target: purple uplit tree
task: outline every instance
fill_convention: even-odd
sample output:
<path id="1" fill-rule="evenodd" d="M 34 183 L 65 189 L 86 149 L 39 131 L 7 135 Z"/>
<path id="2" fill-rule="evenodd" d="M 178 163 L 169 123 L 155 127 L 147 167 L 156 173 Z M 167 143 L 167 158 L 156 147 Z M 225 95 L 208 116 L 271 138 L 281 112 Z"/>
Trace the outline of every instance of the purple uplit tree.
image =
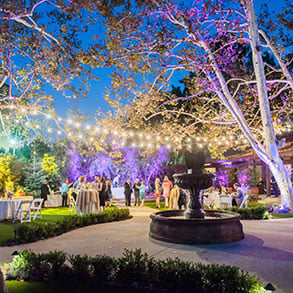
<path id="1" fill-rule="evenodd" d="M 228 175 L 229 171 L 227 170 L 220 169 L 216 171 L 216 179 L 219 185 L 225 185 L 223 186 L 228 187 Z"/>
<path id="2" fill-rule="evenodd" d="M 157 177 L 162 174 L 162 168 L 167 161 L 168 163 L 168 156 L 170 152 L 166 147 L 160 147 L 157 153 L 152 156 L 149 156 L 146 165 L 145 163 L 147 172 L 145 172 L 145 177 L 146 185 L 149 185 L 151 180 L 153 180 Z"/>
<path id="3" fill-rule="evenodd" d="M 88 177 L 92 178 L 93 179 L 95 175 L 104 176 L 107 178 L 111 179 L 116 172 L 117 167 L 113 162 L 113 160 L 108 153 L 103 152 L 103 153 L 98 154 L 95 158 L 92 159 L 90 165 L 89 163 Z"/>
<path id="4" fill-rule="evenodd" d="M 289 55 L 285 53 L 284 43 L 285 37 L 273 42 L 267 34 L 271 30 L 277 40 L 276 29 L 280 30 L 280 37 L 286 33 L 280 22 L 274 21 L 269 23 L 277 23 L 278 27 L 273 29 L 264 23 L 270 14 L 263 15 L 261 25 L 257 23 L 253 0 L 231 1 L 195 0 L 188 3 L 184 1 L 151 1 L 132 1 L 128 7 L 123 1 L 115 4 L 123 6 L 108 5 L 107 9 L 113 9 L 112 13 L 103 14 L 106 18 L 109 14 L 106 42 L 102 40 L 92 48 L 93 64 L 111 66 L 117 75 L 113 79 L 113 89 L 121 98 L 121 92 L 137 97 L 130 105 L 121 103 L 118 115 L 125 117 L 129 124 L 150 121 L 156 116 L 163 117 L 163 122 L 157 128 L 166 134 L 166 128 L 171 134 L 177 128 L 175 133 L 192 136 L 202 132 L 202 126 L 206 129 L 205 136 L 215 136 L 218 130 L 227 129 L 227 135 L 236 134 L 235 146 L 243 135 L 243 143 L 250 145 L 261 160 L 269 167 L 277 182 L 281 192 L 283 206 L 288 208 L 293 198 L 292 184 L 279 153 L 272 116 L 276 121 L 282 107 L 282 113 L 292 113 L 292 99 L 293 79 L 288 67 Z M 170 81 L 175 72 L 192 73 L 188 90 L 180 97 L 170 94 Z M 271 64 L 262 60 L 266 55 L 277 63 Z M 286 115 L 284 122 L 290 123 L 290 115 Z M 253 58 L 249 63 L 249 52 Z M 169 123 L 169 127 L 163 127 L 164 123 Z M 183 121 L 183 116 L 188 118 Z M 115 102 L 120 103 L 118 98 Z"/>
<path id="5" fill-rule="evenodd" d="M 241 186 L 246 185 L 249 183 L 250 177 L 248 168 L 239 168 L 237 171 L 238 181 Z"/>
<path id="6" fill-rule="evenodd" d="M 76 153 L 75 154 L 75 150 L 69 150 L 68 160 L 67 173 L 69 181 L 70 182 L 74 182 L 84 173 L 81 171 L 84 171 L 82 167 L 83 165 L 83 158 L 80 154 Z"/>
<path id="7" fill-rule="evenodd" d="M 101 151 L 95 156 L 86 157 L 74 152 L 73 150 L 69 150 L 68 172 L 68 176 L 71 182 L 77 180 L 81 175 L 86 175 L 87 181 L 91 181 L 96 174 L 104 176 L 108 179 L 112 179 L 119 173 L 121 177 L 119 182 L 125 182 L 127 178 L 130 178 L 133 183 L 137 178 L 145 181 L 147 186 L 150 184 L 153 179 L 161 174 L 164 166 L 168 161 L 168 155 L 170 152 L 166 147 L 162 147 L 157 151 L 153 153 L 145 155 L 142 155 L 137 148 L 125 146 L 121 150 L 123 158 L 119 163 L 115 162 L 115 158 L 111 157 L 110 154 L 105 151 Z"/>

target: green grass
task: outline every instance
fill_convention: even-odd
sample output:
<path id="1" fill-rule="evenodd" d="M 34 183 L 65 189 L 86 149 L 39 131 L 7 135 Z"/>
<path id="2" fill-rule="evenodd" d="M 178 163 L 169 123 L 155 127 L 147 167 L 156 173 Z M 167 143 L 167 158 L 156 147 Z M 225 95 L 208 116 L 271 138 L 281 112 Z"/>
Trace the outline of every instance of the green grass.
<path id="1" fill-rule="evenodd" d="M 7 222 L 0 222 L 0 246 L 3 246 L 6 240 L 9 239 L 13 239 L 14 237 L 14 233 L 13 231 L 16 224 L 14 224 Z"/>
<path id="2" fill-rule="evenodd" d="M 288 218 L 293 218 L 293 214 L 291 213 L 278 213 L 274 214 L 272 213 L 269 215 L 273 216 L 273 219 L 277 219 Z"/>
<path id="3" fill-rule="evenodd" d="M 146 201 L 145 200 L 144 205 L 150 208 L 156 209 L 158 210 L 168 210 L 168 208 L 164 208 L 165 204 L 165 201 L 160 201 L 160 204 L 161 208 L 159 209 L 160 208 L 156 208 L 156 202 L 154 201 Z"/>
<path id="4" fill-rule="evenodd" d="M 6 283 L 9 293 L 61 293 L 65 292 L 76 293 L 91 293 L 95 292 L 100 293 L 104 292 L 107 293 L 127 293 L 142 292 L 135 289 L 122 288 L 118 288 L 109 286 L 104 286 L 98 285 L 94 287 L 86 284 L 72 287 L 68 288 L 61 284 L 55 285 L 46 283 L 38 282 L 16 281 L 6 281 Z"/>
<path id="5" fill-rule="evenodd" d="M 54 291 L 54 289 L 49 287 L 47 284 L 43 283 L 30 282 L 10 281 L 6 281 L 6 283 L 9 293 L 40 293 L 38 292 L 47 293 L 53 293 Z"/>
<path id="6" fill-rule="evenodd" d="M 42 211 L 42 219 L 36 219 L 36 221 L 56 222 L 57 221 L 68 215 L 74 215 L 75 211 L 70 212 L 68 207 L 64 208 L 43 208 Z M 13 239 L 14 237 L 14 233 L 13 231 L 15 227 L 19 222 L 20 221 L 16 221 L 13 225 L 13 223 L 8 221 L 3 221 L 5 222 L 0 222 L 0 246 L 3 246 L 6 240 L 9 239 Z"/>

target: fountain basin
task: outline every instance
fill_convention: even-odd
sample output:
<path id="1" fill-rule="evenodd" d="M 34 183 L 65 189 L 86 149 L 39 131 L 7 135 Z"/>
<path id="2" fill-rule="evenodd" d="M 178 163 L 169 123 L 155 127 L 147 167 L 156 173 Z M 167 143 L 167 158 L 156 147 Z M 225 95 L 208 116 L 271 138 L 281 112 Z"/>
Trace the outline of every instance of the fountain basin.
<path id="1" fill-rule="evenodd" d="M 154 239 L 167 242 L 186 244 L 223 244 L 238 241 L 244 238 L 244 234 L 240 220 L 240 215 L 234 212 L 217 210 L 205 210 L 205 218 L 200 218 L 184 219 L 184 210 L 171 210 L 169 211 L 161 211 L 151 215 L 152 223 L 151 221 L 149 236 Z"/>

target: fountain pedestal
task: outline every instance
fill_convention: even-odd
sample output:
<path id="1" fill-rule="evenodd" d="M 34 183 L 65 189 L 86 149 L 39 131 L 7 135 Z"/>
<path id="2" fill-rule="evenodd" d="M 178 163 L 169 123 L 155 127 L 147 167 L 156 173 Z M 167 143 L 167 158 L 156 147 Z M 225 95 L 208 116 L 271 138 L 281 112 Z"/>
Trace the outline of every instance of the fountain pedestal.
<path id="1" fill-rule="evenodd" d="M 187 170 L 192 170 L 192 174 L 174 174 L 173 176 L 176 184 L 181 188 L 189 191 L 189 197 L 186 211 L 180 210 L 161 211 L 150 216 L 152 220 L 150 227 L 150 237 L 157 240 L 175 243 L 194 244 L 222 244 L 241 240 L 244 236 L 239 214 L 228 211 L 207 210 L 203 210 L 200 197 L 200 190 L 209 188 L 212 184 L 213 174 L 204 174 L 202 171 L 204 164 L 204 154 L 195 150 L 192 152 L 185 152 L 185 163 Z"/>
<path id="2" fill-rule="evenodd" d="M 189 196 L 187 205 L 187 209 L 184 214 L 186 219 L 200 218 L 204 218 L 205 213 L 202 207 L 200 195 L 200 190 L 209 188 L 212 184 L 212 180 L 213 176 L 212 174 L 204 174 L 200 172 L 194 172 L 191 174 L 175 174 L 173 175 L 175 182 L 179 187 L 184 189 L 189 190 Z"/>

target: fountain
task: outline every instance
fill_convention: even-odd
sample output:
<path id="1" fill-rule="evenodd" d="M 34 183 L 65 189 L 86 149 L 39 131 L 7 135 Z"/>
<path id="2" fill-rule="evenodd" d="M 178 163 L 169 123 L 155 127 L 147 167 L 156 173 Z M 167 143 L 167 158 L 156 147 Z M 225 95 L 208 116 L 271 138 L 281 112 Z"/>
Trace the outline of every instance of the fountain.
<path id="1" fill-rule="evenodd" d="M 174 174 L 173 177 L 177 185 L 181 188 L 189 191 L 189 196 L 186 210 L 179 210 L 161 211 L 151 215 L 152 221 L 150 225 L 150 237 L 157 240 L 175 243 L 194 244 L 217 244 L 228 243 L 241 240 L 244 236 L 240 219 L 240 215 L 234 212 L 218 210 L 203 210 L 200 195 L 200 190 L 209 188 L 213 183 L 213 175 L 203 173 L 203 168 L 205 161 L 205 157 L 203 152 L 199 151 L 194 147 L 191 152 L 187 151 L 184 152 L 185 164 L 187 170 L 187 174 Z"/>

